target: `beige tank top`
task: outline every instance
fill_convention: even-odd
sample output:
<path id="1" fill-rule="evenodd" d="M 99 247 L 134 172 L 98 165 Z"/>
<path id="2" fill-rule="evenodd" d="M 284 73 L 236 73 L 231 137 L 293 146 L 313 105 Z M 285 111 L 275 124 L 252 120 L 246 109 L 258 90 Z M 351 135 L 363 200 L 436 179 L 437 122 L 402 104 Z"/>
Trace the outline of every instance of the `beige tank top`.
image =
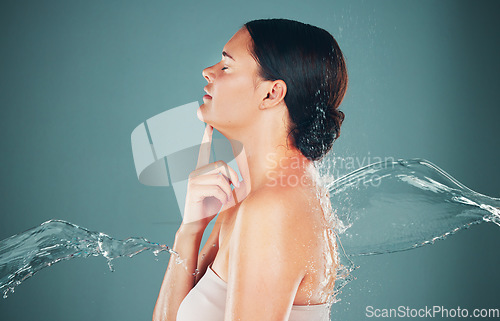
<path id="1" fill-rule="evenodd" d="M 205 274 L 191 290 L 181 303 L 177 315 L 177 321 L 197 321 L 201 320 L 208 321 L 223 321 L 226 301 L 227 285 L 209 266 Z M 330 304 L 326 303 L 318 305 L 293 305 L 290 314 L 289 321 L 328 321 L 330 316 Z"/>

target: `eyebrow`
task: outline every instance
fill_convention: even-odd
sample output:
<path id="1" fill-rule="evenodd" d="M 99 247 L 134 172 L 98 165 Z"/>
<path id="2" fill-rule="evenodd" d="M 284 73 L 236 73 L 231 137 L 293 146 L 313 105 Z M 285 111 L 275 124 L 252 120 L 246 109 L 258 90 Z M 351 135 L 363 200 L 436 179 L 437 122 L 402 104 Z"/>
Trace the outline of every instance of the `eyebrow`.
<path id="1" fill-rule="evenodd" d="M 222 55 L 231 59 L 234 61 L 235 61 L 235 59 L 225 51 L 222 51 Z"/>

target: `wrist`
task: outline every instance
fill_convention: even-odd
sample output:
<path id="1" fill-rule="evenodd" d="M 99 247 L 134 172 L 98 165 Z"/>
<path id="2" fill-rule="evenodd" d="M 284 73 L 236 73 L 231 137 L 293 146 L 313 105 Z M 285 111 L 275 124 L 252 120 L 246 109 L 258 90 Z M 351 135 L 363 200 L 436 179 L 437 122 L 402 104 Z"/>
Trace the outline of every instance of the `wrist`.
<path id="1" fill-rule="evenodd" d="M 184 261 L 190 258 L 194 255 L 197 257 L 204 231 L 200 232 L 188 226 L 181 225 L 176 233 L 174 243 L 171 249 L 176 252 L 179 260 Z"/>
<path id="2" fill-rule="evenodd" d="M 175 236 L 176 240 L 180 239 L 201 240 L 202 237 L 204 232 L 204 228 L 195 225 L 190 223 L 181 223 L 181 224 L 178 229 Z"/>
<path id="3" fill-rule="evenodd" d="M 184 234 L 189 234 L 193 236 L 201 234 L 202 236 L 209 222 L 204 220 L 199 220 L 197 221 L 187 222 L 183 221 L 179 227 L 178 232 L 180 232 Z"/>

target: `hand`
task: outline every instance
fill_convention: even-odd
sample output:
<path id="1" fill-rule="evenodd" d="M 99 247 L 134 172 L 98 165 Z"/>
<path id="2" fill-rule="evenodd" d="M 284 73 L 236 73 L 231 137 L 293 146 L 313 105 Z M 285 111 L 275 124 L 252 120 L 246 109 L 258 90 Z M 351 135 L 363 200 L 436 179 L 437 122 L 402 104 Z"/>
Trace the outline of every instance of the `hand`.
<path id="1" fill-rule="evenodd" d="M 238 175 L 235 170 L 228 166 L 225 162 L 220 160 L 209 164 L 212 137 L 213 131 L 213 127 L 207 124 L 200 147 L 197 166 L 195 170 L 190 173 L 188 183 L 184 214 L 182 225 L 194 233 L 203 233 L 207 225 L 217 214 L 223 205 L 230 205 L 229 202 L 235 203 L 232 189 L 230 183 L 239 188 L 239 182 Z"/>

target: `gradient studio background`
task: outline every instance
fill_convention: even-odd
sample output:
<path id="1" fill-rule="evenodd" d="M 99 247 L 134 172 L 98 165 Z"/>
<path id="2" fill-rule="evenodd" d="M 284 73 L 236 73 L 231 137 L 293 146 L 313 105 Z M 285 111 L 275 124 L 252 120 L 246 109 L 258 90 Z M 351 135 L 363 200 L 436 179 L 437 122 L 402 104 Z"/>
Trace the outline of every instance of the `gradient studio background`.
<path id="1" fill-rule="evenodd" d="M 341 109 L 347 114 L 341 137 L 333 146 L 338 157 L 363 157 L 425 158 L 439 166 L 470 188 L 487 195 L 500 197 L 499 146 L 498 122 L 500 114 L 498 94 L 500 68 L 498 39 L 500 2 L 494 1 L 271 1 L 219 1 L 150 1 L 2 1 L 0 8 L 0 136 L 0 240 L 54 218 L 61 219 L 120 238 L 143 236 L 152 241 L 171 245 L 180 218 L 172 189 L 143 186 L 137 180 L 130 145 L 130 133 L 139 123 L 167 109 L 197 100 L 202 102 L 204 80 L 201 75 L 202 69 L 217 62 L 224 45 L 244 22 L 257 18 L 280 17 L 295 19 L 325 28 L 335 36 L 346 56 L 351 84 Z M 356 273 L 357 279 L 346 288 L 332 312 L 333 320 L 364 320 L 366 306 L 393 308 L 402 305 L 418 308 L 435 305 L 447 307 L 498 308 L 500 229 L 496 225 L 483 223 L 429 246 L 409 251 L 354 260 L 361 267 Z M 20 286 L 6 299 L 0 299 L 0 319 L 5 320 L 149 320 L 169 256 L 164 254 L 156 261 L 151 253 L 143 253 L 133 258 L 114 261 L 116 272 L 111 273 L 103 257 L 62 262 L 40 272 Z"/>

